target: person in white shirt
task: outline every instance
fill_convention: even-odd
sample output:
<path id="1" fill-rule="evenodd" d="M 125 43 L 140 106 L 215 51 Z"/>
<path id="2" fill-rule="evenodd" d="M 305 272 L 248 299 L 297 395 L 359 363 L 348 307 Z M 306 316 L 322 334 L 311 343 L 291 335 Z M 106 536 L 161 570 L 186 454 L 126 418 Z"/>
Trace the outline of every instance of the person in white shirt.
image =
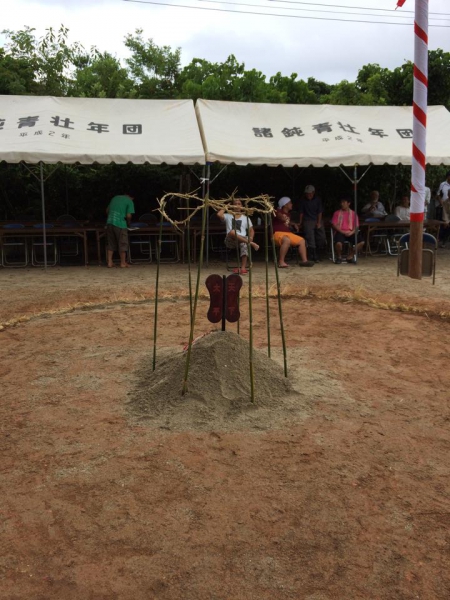
<path id="1" fill-rule="evenodd" d="M 447 197 L 442 200 L 442 213 L 441 220 L 445 222 L 440 228 L 440 232 L 439 239 L 441 248 L 445 248 L 447 243 L 450 236 L 450 185 L 447 191 Z"/>
<path id="2" fill-rule="evenodd" d="M 395 208 L 394 214 L 399 217 L 401 221 L 410 221 L 410 200 L 409 196 L 405 194 L 401 197 L 400 205 Z"/>
<path id="3" fill-rule="evenodd" d="M 447 224 L 450 223 L 450 185 L 447 191 L 447 197 L 443 199 L 443 204 L 442 202 L 443 210 L 443 219 Z"/>
<path id="4" fill-rule="evenodd" d="M 448 196 L 448 192 L 450 189 L 450 170 L 446 174 L 446 180 L 440 184 L 437 195 L 436 204 L 436 217 L 439 221 L 443 219 L 443 203 L 447 200 Z"/>
<path id="5" fill-rule="evenodd" d="M 431 190 L 430 188 L 425 186 L 425 191 L 424 212 L 424 216 L 425 220 L 428 219 L 432 218 L 431 215 L 431 209 L 430 211 L 431 205 Z"/>
<path id="6" fill-rule="evenodd" d="M 231 204 L 232 215 L 224 210 L 218 211 L 217 216 L 226 224 L 226 233 L 225 244 L 228 249 L 236 249 L 237 245 L 239 248 L 241 263 L 240 268 L 234 269 L 234 272 L 244 275 L 248 274 L 247 268 L 248 252 L 248 243 L 255 251 L 259 251 L 259 245 L 254 242 L 254 229 L 250 218 L 242 214 L 242 203 L 240 199 L 234 199 Z"/>
<path id="7" fill-rule="evenodd" d="M 362 213 L 365 218 L 384 218 L 387 214 L 383 204 L 379 200 L 379 192 L 374 190 L 370 194 L 370 202 L 365 205 L 362 210 Z"/>

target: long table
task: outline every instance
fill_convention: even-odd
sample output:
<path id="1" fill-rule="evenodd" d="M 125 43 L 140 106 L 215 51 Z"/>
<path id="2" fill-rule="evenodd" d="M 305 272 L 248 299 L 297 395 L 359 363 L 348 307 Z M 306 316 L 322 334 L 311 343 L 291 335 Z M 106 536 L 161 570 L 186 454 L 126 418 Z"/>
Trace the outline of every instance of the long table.
<path id="1" fill-rule="evenodd" d="M 101 239 L 105 237 L 106 233 L 106 226 L 88 226 L 85 230 L 95 232 L 96 240 L 98 265 L 99 263 L 100 267 L 103 263 L 101 253 Z M 128 230 L 129 239 L 134 235 L 150 235 L 158 238 L 160 230 L 159 225 L 148 225 L 150 226 Z M 171 226 L 163 226 L 162 235 L 178 236 L 178 241 L 181 251 L 182 262 L 184 262 L 184 245 L 183 241 L 184 235 L 184 230 L 178 230 Z"/>
<path id="2" fill-rule="evenodd" d="M 83 240 L 84 260 L 85 267 L 87 266 L 89 261 L 88 252 L 87 233 L 89 229 L 82 227 L 60 227 L 56 226 L 54 227 L 45 229 L 47 239 L 57 237 L 57 238 L 66 237 L 78 237 Z M 6 228 L 0 226 L 0 246 L 3 250 L 3 243 L 6 238 L 13 238 L 24 237 L 32 239 L 33 238 L 43 238 L 44 232 L 43 228 L 38 228 L 27 226 L 23 228 L 12 229 Z"/>

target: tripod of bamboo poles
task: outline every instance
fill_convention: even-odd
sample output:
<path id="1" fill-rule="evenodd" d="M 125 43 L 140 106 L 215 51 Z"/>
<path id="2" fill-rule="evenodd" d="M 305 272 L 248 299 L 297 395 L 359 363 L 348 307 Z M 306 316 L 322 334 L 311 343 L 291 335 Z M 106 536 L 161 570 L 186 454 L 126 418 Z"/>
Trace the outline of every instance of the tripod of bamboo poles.
<path id="1" fill-rule="evenodd" d="M 160 261 L 163 223 L 165 217 L 175 227 L 182 223 L 187 225 L 188 239 L 188 250 L 189 272 L 190 276 L 190 218 L 201 209 L 202 215 L 200 254 L 198 262 L 195 296 L 192 299 L 191 277 L 189 276 L 190 317 L 190 331 L 182 390 L 183 396 L 188 390 L 188 380 L 200 286 L 200 280 L 204 254 L 206 225 L 210 204 L 215 211 L 222 207 L 229 212 L 228 207 L 234 195 L 223 201 L 210 201 L 208 191 L 204 199 L 200 199 L 192 194 L 166 194 L 160 202 L 160 221 L 158 241 L 157 266 L 155 293 L 155 314 L 153 342 L 153 370 L 155 370 L 156 362 L 156 350 L 159 288 Z M 245 212 L 247 216 L 258 210 L 264 213 L 265 235 L 265 268 L 266 280 L 265 284 L 266 296 L 266 309 L 267 317 L 266 321 L 269 357 L 271 352 L 270 327 L 269 285 L 268 216 L 273 210 L 271 204 L 269 210 L 248 207 L 250 202 L 255 199 L 245 198 Z M 254 375 L 253 348 L 253 300 L 252 251 L 249 234 L 247 240 L 250 267 L 249 272 L 249 327 L 250 333 L 249 348 L 249 362 L 251 393 L 251 399 L 254 403 L 255 380 Z M 277 296 L 283 352 L 284 376 L 288 376 L 286 347 L 283 320 L 280 282 L 277 265 L 277 258 L 273 235 L 272 221 L 270 221 L 273 255 L 277 285 Z M 166 201 L 167 196 L 176 197 L 185 197 L 187 201 L 188 218 L 181 221 L 172 221 L 165 211 Z M 193 198 L 201 204 L 190 213 L 189 198 Z M 239 264 L 239 244 L 236 244 Z M 235 223 L 235 235 L 237 234 Z"/>

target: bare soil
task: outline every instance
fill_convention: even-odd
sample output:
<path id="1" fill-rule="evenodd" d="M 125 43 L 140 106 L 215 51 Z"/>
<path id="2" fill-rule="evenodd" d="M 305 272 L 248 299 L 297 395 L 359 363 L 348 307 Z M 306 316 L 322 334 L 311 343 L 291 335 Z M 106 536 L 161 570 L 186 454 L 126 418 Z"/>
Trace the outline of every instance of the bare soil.
<path id="1" fill-rule="evenodd" d="M 394 301 L 431 311 L 448 310 L 450 285 L 443 255 L 436 285 L 396 278 L 393 261 L 371 259 L 354 269 L 323 263 L 306 274 L 300 269 L 283 274 L 283 289 L 291 291 L 283 303 L 291 381 L 298 394 L 296 410 L 281 417 L 257 430 L 249 414 L 234 427 L 224 419 L 199 427 L 174 426 L 133 415 L 129 403 L 151 354 L 153 267 L 124 270 L 67 269 L 51 271 L 0 272 L 0 310 L 2 323 L 41 314 L 25 323 L 6 327 L 0 332 L 1 424 L 0 461 L 0 598 L 7 600 L 231 600 L 354 600 L 447 600 L 450 596 L 450 371 L 448 367 L 449 322 L 426 316 L 372 308 L 361 303 L 317 299 L 324 289 L 350 290 L 379 302 Z M 168 348 L 179 352 L 188 339 L 189 302 L 178 298 L 185 271 L 181 266 L 164 270 L 158 341 L 158 366 L 164 363 Z M 266 351 L 266 317 L 264 300 L 254 300 L 255 344 L 262 352 Z M 275 300 L 271 300 L 272 343 L 276 361 L 280 361 L 280 337 Z M 201 300 L 196 335 L 212 330 L 205 317 L 207 304 Z M 241 333 L 248 340 L 248 323 L 244 305 Z M 262 270 L 255 266 L 256 286 L 263 284 Z M 318 297 L 303 296 L 306 287 Z M 71 307 L 70 312 L 56 313 L 61 307 Z M 204 373 L 213 382 L 218 373 Z M 242 373 L 249 373 L 243 356 Z"/>

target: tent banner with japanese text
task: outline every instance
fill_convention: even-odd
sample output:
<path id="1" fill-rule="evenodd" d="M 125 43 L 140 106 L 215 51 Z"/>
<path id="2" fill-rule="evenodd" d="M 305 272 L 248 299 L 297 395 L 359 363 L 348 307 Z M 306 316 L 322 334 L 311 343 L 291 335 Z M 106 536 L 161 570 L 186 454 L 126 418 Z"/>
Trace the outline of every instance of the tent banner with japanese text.
<path id="1" fill-rule="evenodd" d="M 399 164 L 412 165 L 413 116 L 412 107 L 305 105 L 250 103 L 197 100 L 196 110 L 206 155 L 207 162 L 219 162 L 223 164 L 284 166 L 289 167 L 295 166 L 306 167 Z M 450 112 L 443 106 L 429 106 L 427 137 L 427 163 L 435 165 L 450 165 Z"/>
<path id="2" fill-rule="evenodd" d="M 0 160 L 11 163 L 26 162 L 100 164 L 118 163 L 153 164 L 205 164 L 205 157 L 192 100 L 145 100 L 47 97 L 39 96 L 0 96 Z"/>

